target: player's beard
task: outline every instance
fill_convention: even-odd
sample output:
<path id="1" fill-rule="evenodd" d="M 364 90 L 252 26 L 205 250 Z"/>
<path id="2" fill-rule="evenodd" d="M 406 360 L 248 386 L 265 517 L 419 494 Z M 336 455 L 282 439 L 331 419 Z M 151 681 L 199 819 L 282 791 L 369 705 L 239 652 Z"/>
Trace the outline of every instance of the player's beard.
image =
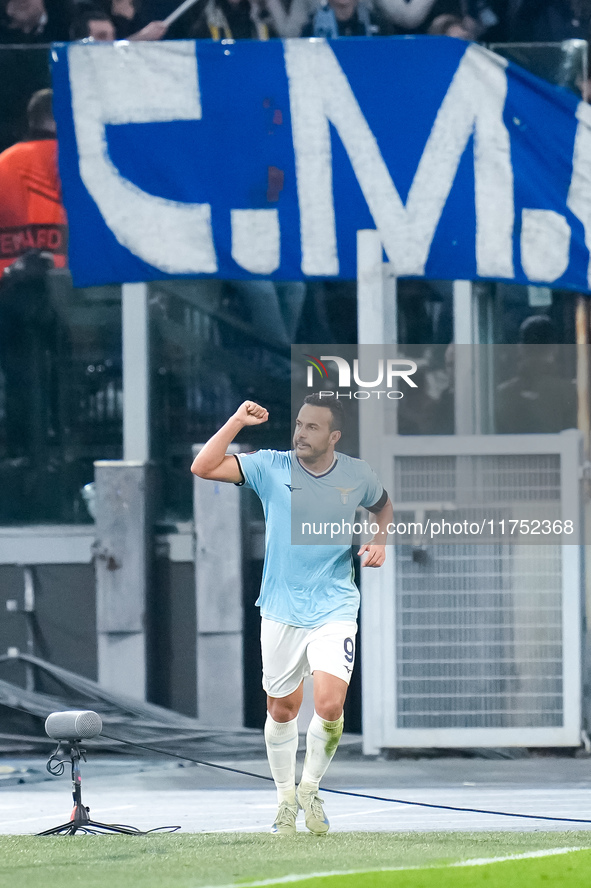
<path id="1" fill-rule="evenodd" d="M 297 443 L 294 442 L 295 451 L 297 457 L 302 463 L 311 464 L 316 462 L 324 456 L 325 456 L 329 448 L 328 444 L 325 448 L 314 448 L 311 444 L 304 447 L 303 452 L 299 452 Z"/>

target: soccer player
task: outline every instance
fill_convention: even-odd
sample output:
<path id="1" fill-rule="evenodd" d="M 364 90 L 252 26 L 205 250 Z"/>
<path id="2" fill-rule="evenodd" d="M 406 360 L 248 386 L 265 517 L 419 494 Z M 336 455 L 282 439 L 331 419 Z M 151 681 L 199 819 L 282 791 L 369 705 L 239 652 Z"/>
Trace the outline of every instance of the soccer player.
<path id="1" fill-rule="evenodd" d="M 372 512 L 378 533 L 360 548 L 364 567 L 379 567 L 384 563 L 388 524 L 394 515 L 388 495 L 367 463 L 335 451 L 344 420 L 341 402 L 310 394 L 297 415 L 292 451 L 263 450 L 248 454 L 228 455 L 225 450 L 242 428 L 262 424 L 269 418 L 266 408 L 246 400 L 196 456 L 190 471 L 203 478 L 249 486 L 261 497 L 266 523 L 266 549 L 260 597 L 263 686 L 267 696 L 267 717 L 264 731 L 269 764 L 277 788 L 279 807 L 271 832 L 283 835 L 295 835 L 298 810 L 303 808 L 307 828 L 318 836 L 330 829 L 318 793 L 320 782 L 333 757 L 343 731 L 343 708 L 354 662 L 359 593 L 353 579 L 351 536 L 335 545 L 291 545 L 292 501 L 298 511 L 317 502 L 325 520 L 352 523 L 359 504 Z M 315 711 L 307 733 L 306 754 L 301 781 L 296 791 L 295 775 L 298 740 L 297 716 L 302 702 L 304 677 L 312 673 Z"/>

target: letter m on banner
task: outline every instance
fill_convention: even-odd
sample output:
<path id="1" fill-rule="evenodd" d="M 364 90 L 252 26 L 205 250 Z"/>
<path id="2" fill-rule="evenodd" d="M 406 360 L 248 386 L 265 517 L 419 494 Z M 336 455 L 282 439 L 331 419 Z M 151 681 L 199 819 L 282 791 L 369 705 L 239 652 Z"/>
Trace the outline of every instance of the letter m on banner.
<path id="1" fill-rule="evenodd" d="M 476 46 L 467 48 L 435 121 L 404 207 L 371 131 L 334 53 L 324 41 L 286 41 L 286 65 L 289 78 L 293 137 L 297 169 L 302 238 L 302 269 L 308 275 L 339 275 L 334 208 L 329 122 L 333 124 L 343 143 L 388 255 L 398 275 L 423 275 L 434 236 L 470 135 L 475 134 L 474 162 L 476 190 L 476 252 L 478 276 L 513 278 L 512 242 L 514 219 L 513 186 L 509 136 L 502 117 L 507 92 L 506 61 Z"/>

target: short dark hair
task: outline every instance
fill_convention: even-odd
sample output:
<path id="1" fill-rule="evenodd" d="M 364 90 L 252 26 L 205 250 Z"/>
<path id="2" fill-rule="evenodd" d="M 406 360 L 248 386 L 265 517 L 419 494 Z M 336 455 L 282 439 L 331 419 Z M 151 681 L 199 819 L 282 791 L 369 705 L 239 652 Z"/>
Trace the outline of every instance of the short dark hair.
<path id="1" fill-rule="evenodd" d="M 99 8 L 95 8 L 83 7 L 79 13 L 74 18 L 70 26 L 70 39 L 76 41 L 90 37 L 90 21 L 107 21 L 112 23 L 111 17 L 103 10 Z"/>
<path id="2" fill-rule="evenodd" d="M 552 320 L 546 315 L 532 315 L 525 319 L 519 328 L 520 342 L 525 345 L 538 344 L 554 344 L 556 341 L 556 331 Z"/>
<path id="3" fill-rule="evenodd" d="M 35 133 L 50 131 L 55 127 L 52 105 L 53 93 L 50 88 L 36 91 L 31 97 L 27 106 L 27 119 L 29 131 Z"/>
<path id="4" fill-rule="evenodd" d="M 523 345 L 553 345 L 556 341 L 556 331 L 552 322 L 548 315 L 532 315 L 524 320 L 519 329 L 519 338 Z"/>
<path id="5" fill-rule="evenodd" d="M 332 418 L 331 423 L 331 431 L 337 430 L 342 431 L 344 425 L 345 415 L 342 403 L 333 396 L 322 398 L 319 393 L 314 393 L 304 397 L 304 404 L 307 405 L 322 407 L 330 410 Z"/>

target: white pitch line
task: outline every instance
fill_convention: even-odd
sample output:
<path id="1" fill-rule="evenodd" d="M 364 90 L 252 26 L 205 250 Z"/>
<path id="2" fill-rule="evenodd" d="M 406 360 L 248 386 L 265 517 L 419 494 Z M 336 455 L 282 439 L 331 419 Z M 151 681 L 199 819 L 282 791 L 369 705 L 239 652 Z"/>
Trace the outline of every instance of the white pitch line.
<path id="1" fill-rule="evenodd" d="M 388 867 L 366 870 L 329 871 L 300 874 L 295 874 L 277 878 L 250 882 L 230 883 L 222 886 L 218 885 L 205 886 L 207 888 L 262 888 L 262 886 L 268 886 L 298 882 L 316 878 L 334 876 L 359 875 L 372 873 L 423 870 L 490 865 L 496 863 L 559 855 L 591 849 L 580 847 L 541 850 L 503 857 L 475 859 L 440 865 L 430 866 Z"/>
<path id="2" fill-rule="evenodd" d="M 550 856 L 554 856 L 578 851 L 589 850 L 589 848 L 577 847 L 572 848 L 547 849 L 516 855 L 511 855 L 501 858 L 483 858 L 464 861 L 460 861 L 445 865 L 445 867 L 453 867 L 482 866 L 500 862 L 515 860 L 528 859 Z"/>

